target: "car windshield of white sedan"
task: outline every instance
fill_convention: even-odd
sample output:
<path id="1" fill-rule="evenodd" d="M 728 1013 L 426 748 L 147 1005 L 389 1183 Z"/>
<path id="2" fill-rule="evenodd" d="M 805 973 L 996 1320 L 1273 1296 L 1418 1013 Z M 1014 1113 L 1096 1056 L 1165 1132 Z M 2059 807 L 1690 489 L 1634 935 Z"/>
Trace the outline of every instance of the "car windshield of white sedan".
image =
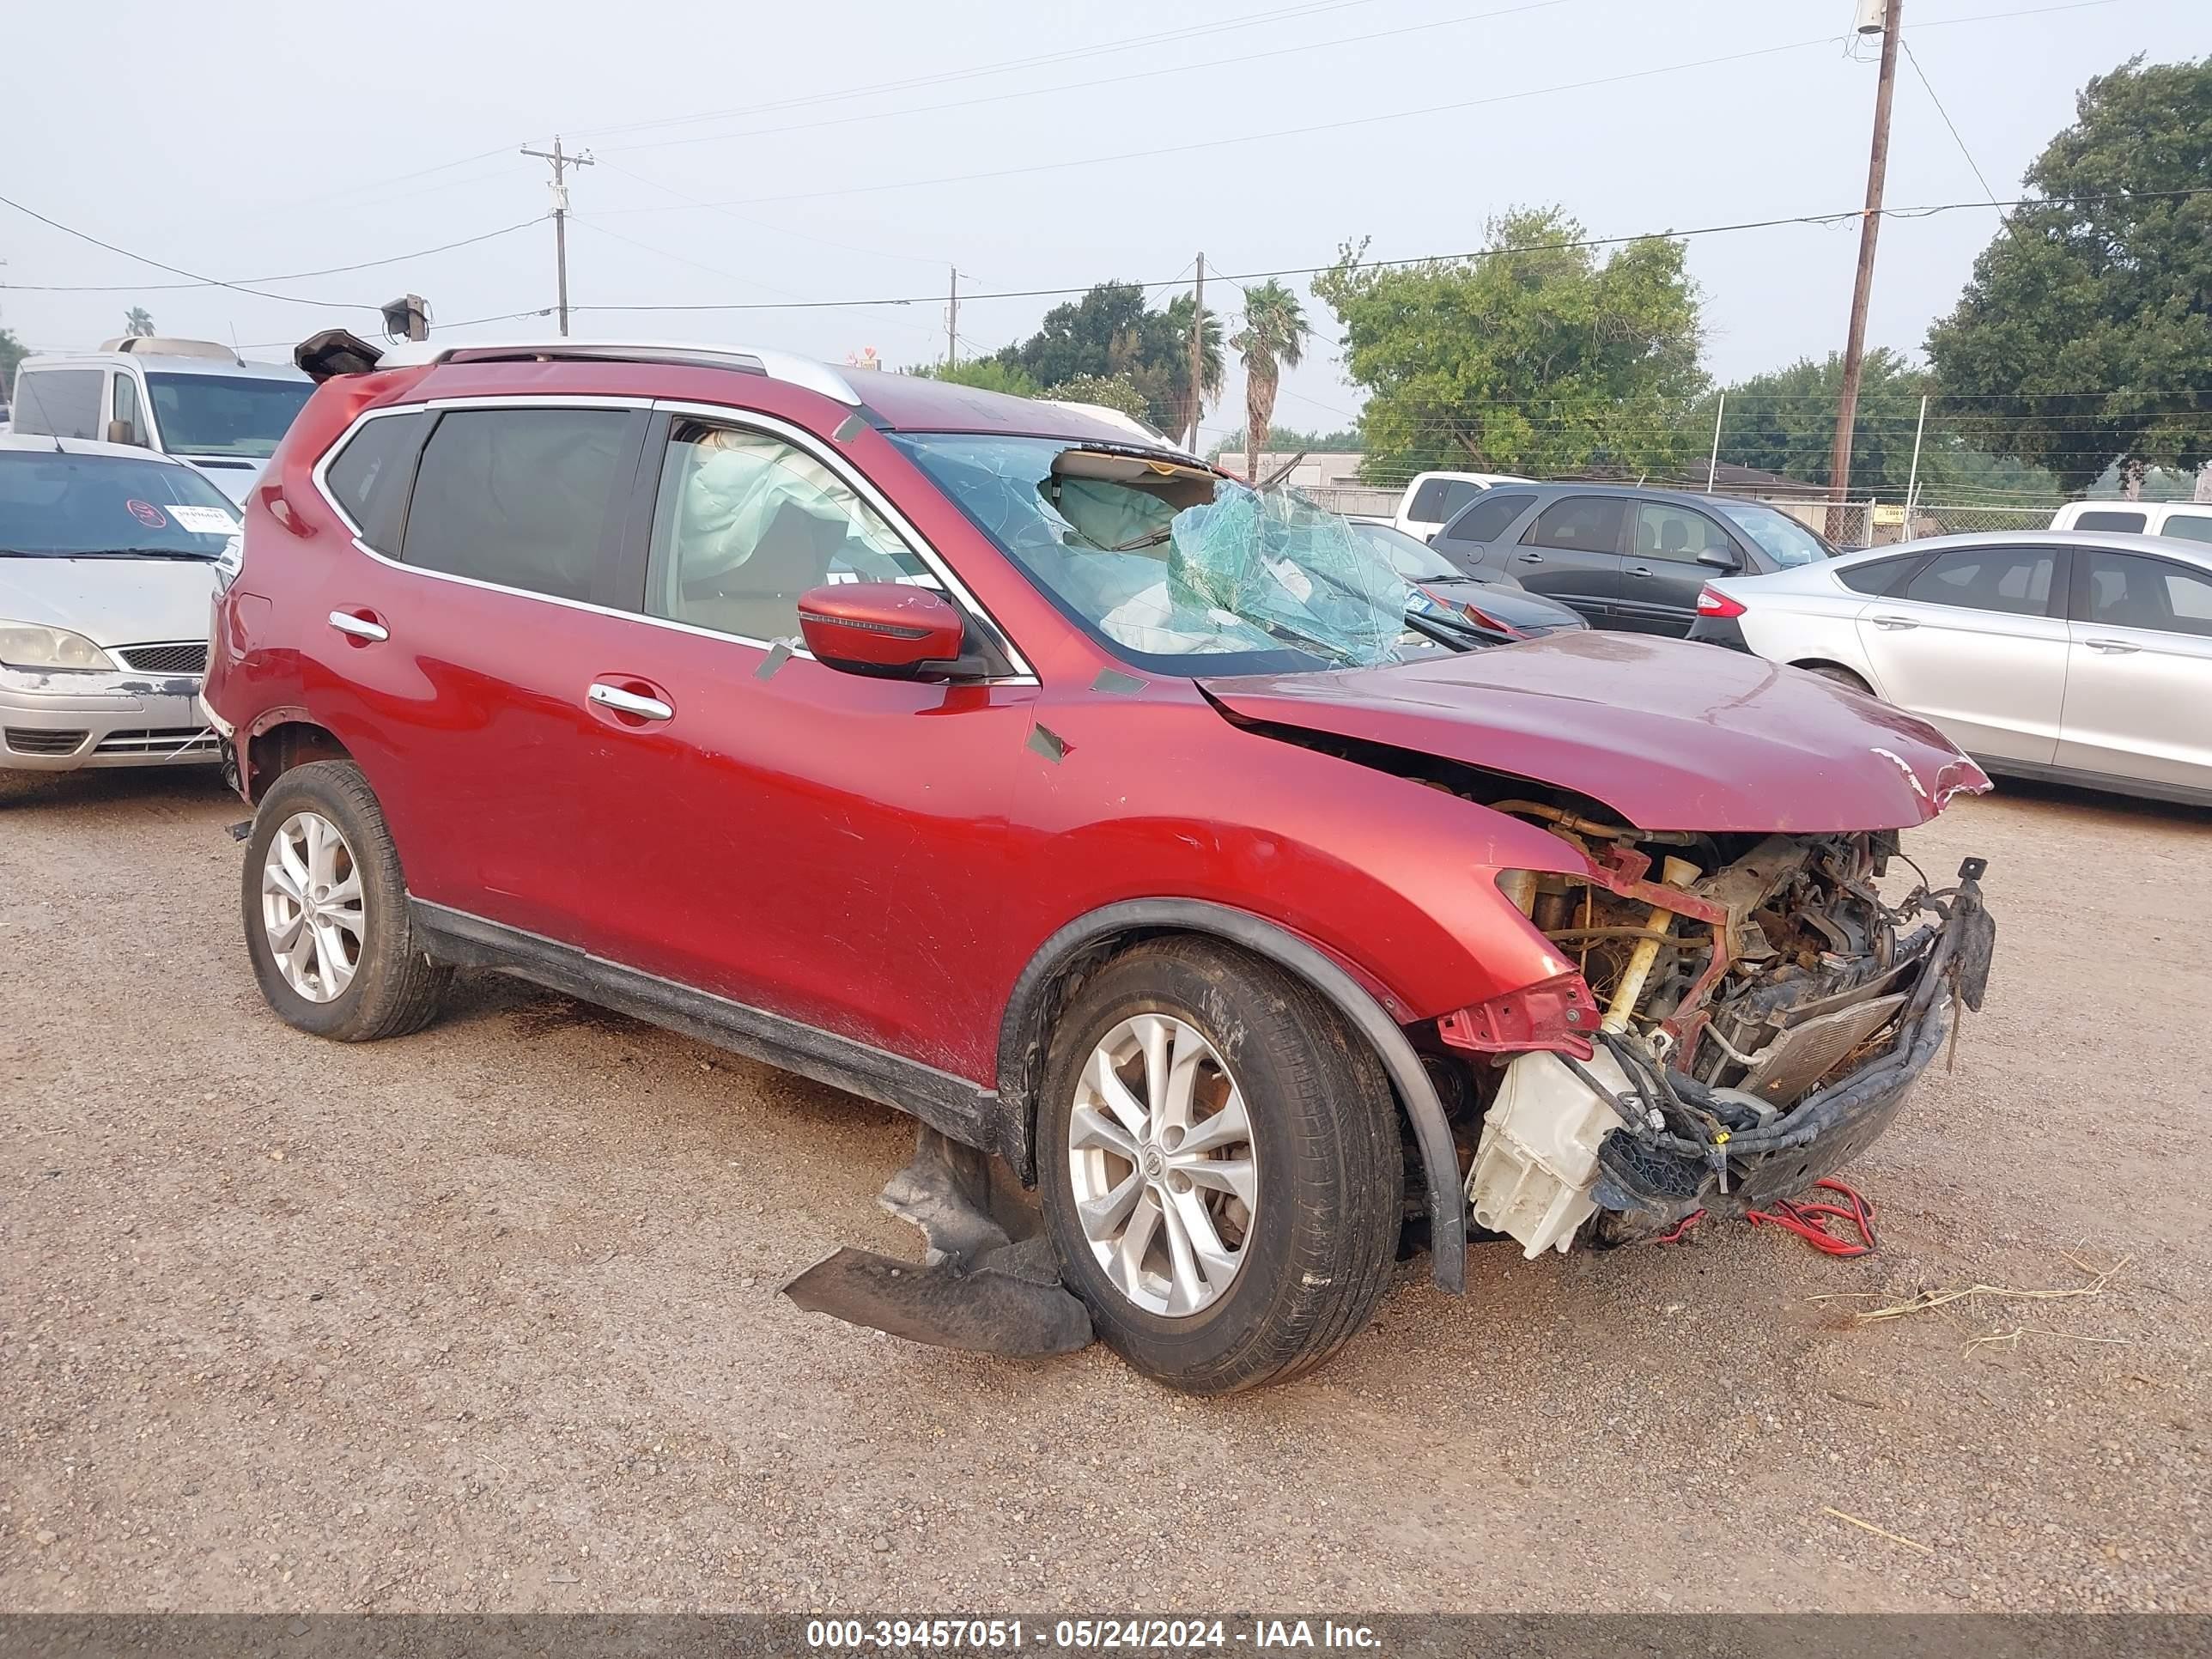
<path id="1" fill-rule="evenodd" d="M 1443 612 L 1355 536 L 1348 522 L 1285 489 L 1254 489 L 1193 465 L 1036 438 L 899 434 L 894 441 L 1073 619 L 1120 655 L 1162 672 L 1190 672 L 1192 659 L 1204 658 L 1209 674 L 1381 665 L 1464 647 L 1431 612 Z"/>
<path id="2" fill-rule="evenodd" d="M 13 447 L 0 451 L 0 557 L 145 557 L 219 561 L 241 530 L 235 507 L 212 483 L 190 467 L 149 459 Z"/>
<path id="3" fill-rule="evenodd" d="M 1720 509 L 1777 564 L 1784 567 L 1808 565 L 1829 556 L 1828 550 L 1811 532 L 1792 517 L 1773 507 L 1747 503 L 1724 503 Z"/>

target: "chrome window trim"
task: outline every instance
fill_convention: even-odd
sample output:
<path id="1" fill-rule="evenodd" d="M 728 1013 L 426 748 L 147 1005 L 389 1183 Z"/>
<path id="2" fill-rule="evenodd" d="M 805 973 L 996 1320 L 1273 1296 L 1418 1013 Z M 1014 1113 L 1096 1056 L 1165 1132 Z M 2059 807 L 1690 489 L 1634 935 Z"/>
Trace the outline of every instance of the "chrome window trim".
<path id="1" fill-rule="evenodd" d="M 374 419 L 455 409 L 571 407 L 647 410 L 685 414 L 731 423 L 755 422 L 813 454 L 880 513 L 964 608 L 1000 643 L 1016 672 L 966 684 L 1034 687 L 1042 682 L 1009 637 L 915 529 L 875 488 L 805 432 L 778 418 L 730 406 L 646 398 L 485 394 L 387 405 L 362 412 L 327 448 L 309 475 L 319 495 L 349 532 L 353 548 L 386 568 L 411 574 L 702 637 L 744 645 L 765 652 L 783 644 L 795 658 L 817 660 L 798 636 L 780 640 L 757 638 L 648 615 L 411 565 L 371 545 L 328 483 L 328 470 L 368 423 Z"/>

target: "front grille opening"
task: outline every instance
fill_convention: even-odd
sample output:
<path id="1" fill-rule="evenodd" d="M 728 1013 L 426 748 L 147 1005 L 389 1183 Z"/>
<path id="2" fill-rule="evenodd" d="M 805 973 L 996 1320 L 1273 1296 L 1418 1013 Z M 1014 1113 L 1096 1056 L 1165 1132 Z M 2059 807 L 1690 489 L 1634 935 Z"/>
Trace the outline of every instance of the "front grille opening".
<path id="1" fill-rule="evenodd" d="M 88 733 L 86 730 L 52 730 L 19 728 L 0 728 L 0 736 L 9 750 L 17 754 L 50 757 L 71 755 L 83 744 Z"/>
<path id="2" fill-rule="evenodd" d="M 134 645 L 119 647 L 115 653 L 129 668 L 143 672 L 166 674 L 202 674 L 205 672 L 209 649 L 207 641 L 185 641 Z"/>

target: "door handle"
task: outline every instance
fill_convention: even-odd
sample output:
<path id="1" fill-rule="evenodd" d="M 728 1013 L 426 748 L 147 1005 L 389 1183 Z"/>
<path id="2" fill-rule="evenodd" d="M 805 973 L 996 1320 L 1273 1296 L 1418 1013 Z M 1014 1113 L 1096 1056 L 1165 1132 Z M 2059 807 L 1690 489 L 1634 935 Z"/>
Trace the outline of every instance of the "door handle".
<path id="1" fill-rule="evenodd" d="M 1539 552 L 1525 551 L 1517 556 L 1521 562 L 1531 563 L 1540 563 L 1544 562 L 1542 556 Z"/>
<path id="2" fill-rule="evenodd" d="M 2093 639 L 2084 641 L 2089 647 L 2102 653 L 2112 654 L 2125 654 L 2138 651 L 2141 647 L 2136 644 L 2115 640 Z"/>
<path id="3" fill-rule="evenodd" d="M 661 721 L 672 719 L 675 710 L 671 704 L 658 699 L 636 694 L 605 683 L 594 682 L 587 688 L 587 699 L 590 702 L 646 720 Z"/>
<path id="4" fill-rule="evenodd" d="M 1634 576 L 1649 578 L 1656 574 L 1649 566 L 1636 566 L 1627 568 L 1626 574 Z"/>
<path id="5" fill-rule="evenodd" d="M 335 609 L 329 614 L 328 623 L 335 629 L 356 640 L 370 642 L 380 642 L 389 639 L 389 630 L 380 623 L 366 617 Z"/>
<path id="6" fill-rule="evenodd" d="M 1917 622 L 1909 618 L 1892 616 L 1878 616 L 1870 619 L 1876 626 L 1891 630 L 1908 629 L 1918 627 Z"/>

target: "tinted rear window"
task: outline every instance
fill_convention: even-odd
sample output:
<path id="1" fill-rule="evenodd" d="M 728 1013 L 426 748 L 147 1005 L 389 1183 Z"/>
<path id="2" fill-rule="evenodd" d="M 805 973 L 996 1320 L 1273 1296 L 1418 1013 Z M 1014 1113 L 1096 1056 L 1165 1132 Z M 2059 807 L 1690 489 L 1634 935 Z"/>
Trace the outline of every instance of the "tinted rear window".
<path id="1" fill-rule="evenodd" d="M 1524 544 L 1611 554 L 1617 550 L 1626 505 L 1621 498 L 1601 496 L 1571 496 L 1553 503 L 1537 519 L 1522 538 Z"/>
<path id="2" fill-rule="evenodd" d="M 1409 516 L 1417 522 L 1443 524 L 1450 520 L 1464 507 L 1483 492 L 1483 486 L 1461 479 L 1433 478 L 1424 483 L 1416 492 Z"/>
<path id="3" fill-rule="evenodd" d="M 2170 514 L 2160 532 L 2163 536 L 2199 542 L 2212 543 L 2212 515 L 2191 514 Z"/>
<path id="4" fill-rule="evenodd" d="M 2141 532 L 2148 522 L 2146 514 L 2140 511 L 2095 510 L 2085 512 L 2079 515 L 2073 527 L 2079 530 L 2128 532 Z"/>
<path id="5" fill-rule="evenodd" d="M 1492 542 L 1502 537 L 1534 497 L 1527 494 L 1504 494 L 1486 491 L 1439 533 L 1440 538 L 1455 541 Z"/>
<path id="6" fill-rule="evenodd" d="M 410 565 L 575 601 L 590 598 L 598 555 L 611 515 L 618 509 L 630 480 L 620 469 L 630 449 L 632 416 L 622 410 L 554 409 L 453 410 L 441 416 L 424 448 L 406 521 L 403 557 Z"/>
<path id="7" fill-rule="evenodd" d="M 377 417 L 365 423 L 330 465 L 326 476 L 330 490 L 368 544 L 387 553 L 398 548 L 399 529 L 404 520 L 407 483 L 429 415 L 425 412 Z"/>
<path id="8" fill-rule="evenodd" d="M 1873 561 L 1837 570 L 1835 575 L 1847 587 L 1864 594 L 1887 594 L 1923 556 L 1913 555 Z"/>
<path id="9" fill-rule="evenodd" d="M 2050 549 L 2016 547 L 1967 550 L 1938 555 L 1906 584 L 1899 597 L 1906 600 L 2013 614 L 2045 615 L 2057 557 Z"/>

